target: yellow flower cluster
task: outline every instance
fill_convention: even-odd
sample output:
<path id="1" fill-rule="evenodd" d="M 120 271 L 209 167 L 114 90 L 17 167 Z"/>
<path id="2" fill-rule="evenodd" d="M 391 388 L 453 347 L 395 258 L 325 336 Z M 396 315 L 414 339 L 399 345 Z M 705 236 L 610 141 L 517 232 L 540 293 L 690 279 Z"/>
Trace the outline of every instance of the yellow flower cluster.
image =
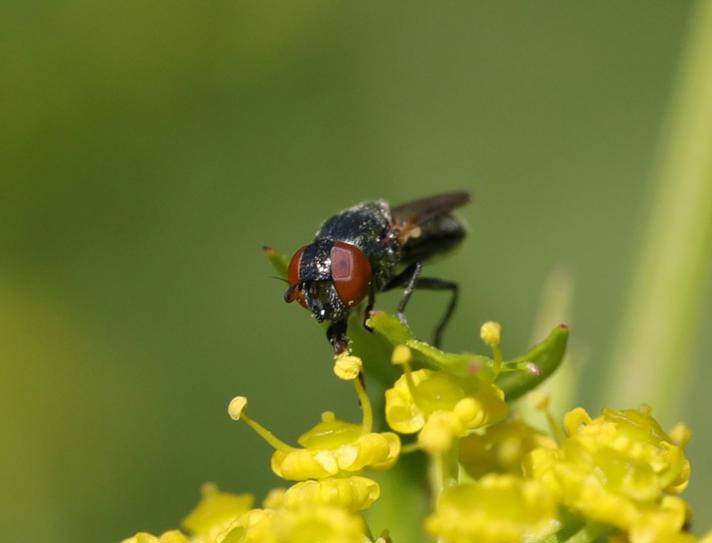
<path id="1" fill-rule="evenodd" d="M 392 362 L 403 366 L 404 373 L 385 394 L 386 400 L 385 416 L 390 428 L 402 434 L 419 433 L 418 441 L 425 450 L 432 453 L 441 453 L 450 448 L 453 440 L 474 430 L 501 420 L 507 415 L 508 410 L 503 391 L 490 380 L 477 374 L 467 378 L 455 376 L 444 371 L 424 369 L 413 371 L 410 366 L 411 354 L 408 346 L 400 345 L 394 351 Z"/>
<path id="2" fill-rule="evenodd" d="M 146 532 L 140 532 L 132 537 L 123 540 L 121 543 L 188 543 L 188 538 L 180 532 L 176 530 L 172 530 L 164 533 L 158 537 Z"/>
<path id="3" fill-rule="evenodd" d="M 522 461 L 527 454 L 533 450 L 541 447 L 548 448 L 556 448 L 556 443 L 551 437 L 536 429 L 521 420 L 512 418 L 491 426 L 483 432 L 469 435 L 461 439 L 459 443 L 459 458 L 460 464 L 470 477 L 478 478 L 490 473 L 508 473 L 516 475 L 522 475 Z"/>
<path id="4" fill-rule="evenodd" d="M 380 497 L 380 487 L 375 481 L 359 476 L 351 477 L 326 479 L 317 481 L 310 480 L 297 483 L 288 489 L 273 491 L 265 502 L 265 505 L 271 508 L 285 507 L 294 510 L 302 506 L 313 506 L 320 505 L 335 506 L 351 512 L 368 509 Z"/>
<path id="5" fill-rule="evenodd" d="M 306 483 L 298 483 L 278 496 L 270 495 L 263 509 L 250 509 L 253 498 L 248 495 L 238 495 L 221 492 L 212 486 L 205 487 L 201 501 L 183 521 L 183 526 L 191 535 L 190 540 L 179 531 L 169 531 L 158 537 L 145 533 L 139 533 L 121 543 L 211 543 L 363 543 L 363 520 L 351 511 L 367 507 L 378 497 L 379 489 L 373 481 L 360 477 L 335 481 L 310 481 Z"/>
<path id="6" fill-rule="evenodd" d="M 234 520 L 252 507 L 254 500 L 253 496 L 248 494 L 233 494 L 219 491 L 216 485 L 207 484 L 202 487 L 202 499 L 192 512 L 183 520 L 182 526 L 193 534 L 192 543 L 214 543 L 218 537 Z"/>
<path id="7" fill-rule="evenodd" d="M 386 469 L 394 463 L 398 456 L 400 448 L 400 441 L 397 435 L 391 432 L 377 433 L 371 432 L 363 433 L 361 426 L 338 420 L 332 412 L 324 412 L 321 422 L 300 436 L 298 441 L 302 448 L 277 449 L 272 457 L 272 469 L 277 476 L 289 480 L 321 479 L 358 471 L 365 468 L 378 469 Z"/>
<path id="8" fill-rule="evenodd" d="M 201 500 L 192 512 L 184 520 L 182 525 L 192 536 L 189 543 L 217 543 L 225 531 L 235 520 L 249 511 L 254 500 L 250 494 L 233 494 L 219 491 L 214 484 L 205 484 L 202 489 L 202 496 Z M 130 538 L 121 543 L 188 543 L 189 538 L 177 530 L 171 530 L 157 537 L 141 532 Z"/>
<path id="9" fill-rule="evenodd" d="M 342 476 L 368 468 L 377 470 L 392 467 L 400 453 L 400 438 L 393 432 L 372 433 L 372 412 L 370 402 L 360 379 L 352 379 L 363 411 L 363 420 L 361 424 L 354 424 L 336 419 L 334 413 L 329 411 L 323 413 L 321 421 L 297 439 L 302 448 L 290 446 L 277 438 L 265 428 L 246 414 L 247 400 L 239 395 L 231 401 L 227 411 L 234 420 L 242 420 L 249 425 L 275 449 L 271 461 L 271 466 L 274 473 L 283 479 L 290 480 L 324 479 L 329 477 Z"/>
<path id="10" fill-rule="evenodd" d="M 476 482 L 464 483 L 446 490 L 440 495 L 435 513 L 426 520 L 426 528 L 432 534 L 449 543 L 512 543 L 527 539 L 536 540 L 559 528 L 556 520 L 557 504 L 554 494 L 542 483 L 511 475 L 488 474 Z"/>
<path id="11" fill-rule="evenodd" d="M 320 505 L 293 509 L 288 508 L 276 509 L 254 509 L 238 519 L 215 543 L 364 543 L 364 524 L 362 518 L 338 507 Z"/>
<path id="12" fill-rule="evenodd" d="M 580 407 L 567 414 L 564 422 L 566 437 L 560 448 L 542 447 L 535 449 L 525 458 L 524 467 L 527 476 L 543 482 L 557 495 L 563 504 L 587 518 L 616 527 L 628 533 L 631 543 L 644 543 L 668 540 L 683 529 L 688 513 L 686 502 L 675 495 L 689 484 L 690 466 L 683 449 L 684 443 L 678 443 L 660 427 L 648 407 L 637 410 L 622 410 L 605 409 L 600 417 L 593 419 Z"/>
<path id="13" fill-rule="evenodd" d="M 300 447 L 290 446 L 277 438 L 247 414 L 247 400 L 243 397 L 233 398 L 227 411 L 234 420 L 241 420 L 248 424 L 275 449 L 271 461 L 273 473 L 286 480 L 300 481 L 288 489 L 272 491 L 265 502 L 265 509 L 253 509 L 234 519 L 227 529 L 222 525 L 222 535 L 210 543 L 315 543 L 321 541 L 325 543 L 364 543 L 364 520 L 354 513 L 370 507 L 380 497 L 380 488 L 375 481 L 353 474 L 366 469 L 383 470 L 393 466 L 400 454 L 401 444 L 398 436 L 391 432 L 372 432 L 373 418 L 372 408 L 361 378 L 362 363 L 357 357 L 350 355 L 336 358 L 335 372 L 341 379 L 353 381 L 363 414 L 362 423 L 354 424 L 337 419 L 332 411 L 322 413 L 321 421 L 297 438 Z"/>
<path id="14" fill-rule="evenodd" d="M 380 484 L 360 474 L 365 470 L 386 470 L 394 467 L 404 453 L 424 451 L 430 462 L 428 473 L 434 507 L 423 523 L 426 531 L 441 543 L 501 543 L 559 541 L 585 543 L 712 543 L 712 532 L 700 540 L 688 532 L 690 513 L 687 503 L 679 496 L 690 480 L 690 464 L 683 449 L 691 435 L 682 424 L 666 434 L 646 406 L 638 410 L 605 410 L 595 419 L 580 407 L 565 414 L 563 429 L 548 410 L 548 398 L 538 400 L 538 409 L 546 411 L 552 437 L 510 414 L 505 391 L 514 398 L 531 390 L 538 375 L 530 369 L 543 361 L 552 372 L 551 360 L 563 357 L 566 336 L 554 334 L 551 345 L 543 342 L 524 356 L 505 363 L 500 348 L 502 327 L 490 321 L 481 326 L 480 337 L 492 349 L 492 358 L 466 353 L 446 353 L 413 338 L 406 326 L 396 319 L 381 316 L 371 324 L 392 346 L 391 362 L 402 368 L 402 376 L 386 384 L 384 418 L 392 431 L 374 431 L 374 412 L 364 384 L 362 360 L 349 351 L 335 358 L 334 372 L 340 379 L 352 382 L 363 414 L 360 424 L 339 420 L 331 410 L 323 413 L 319 422 L 298 437 L 298 447 L 285 443 L 247 414 L 248 400 L 240 395 L 229 402 L 229 416 L 248 425 L 272 447 L 271 469 L 281 479 L 294 482 L 290 487 L 272 490 L 258 509 L 251 495 L 221 492 L 213 485 L 205 485 L 200 502 L 182 523 L 183 532 L 173 530 L 156 537 L 143 531 L 121 543 L 392 543 L 387 534 L 374 539 L 363 517 L 381 498 Z M 411 510 L 398 510 L 399 502 L 390 501 L 386 510 L 393 508 L 410 526 L 423 520 L 411 518 Z M 414 442 L 402 447 L 399 435 L 418 434 Z"/>

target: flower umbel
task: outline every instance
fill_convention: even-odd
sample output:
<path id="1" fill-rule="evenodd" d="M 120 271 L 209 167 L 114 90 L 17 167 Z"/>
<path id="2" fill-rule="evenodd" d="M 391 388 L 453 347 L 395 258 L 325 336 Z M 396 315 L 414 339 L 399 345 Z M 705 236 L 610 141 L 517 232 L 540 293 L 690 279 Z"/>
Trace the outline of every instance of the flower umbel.
<path id="1" fill-rule="evenodd" d="M 243 420 L 270 444 L 275 448 L 271 463 L 273 472 L 283 479 L 292 480 L 320 479 L 353 473 L 367 468 L 374 469 L 386 469 L 394 464 L 400 452 L 400 440 L 397 435 L 391 432 L 372 432 L 372 410 L 370 401 L 359 379 L 352 379 L 363 411 L 363 420 L 361 424 L 353 424 L 337 419 L 332 411 L 323 412 L 320 422 L 299 437 L 298 441 L 302 448 L 293 447 L 280 440 L 246 414 L 246 400 L 242 397 L 237 397 L 231 401 L 228 411 L 234 420 Z"/>
<path id="2" fill-rule="evenodd" d="M 241 516 L 217 543 L 364 543 L 364 524 L 362 518 L 337 507 L 319 505 L 296 509 L 255 509 Z"/>
<path id="3" fill-rule="evenodd" d="M 514 543 L 529 538 L 541 537 L 557 529 L 556 516 L 557 503 L 554 494 L 541 483 L 510 475 L 497 475 L 491 474 L 484 477 L 478 482 L 466 483 L 445 490 L 438 501 L 435 513 L 426 520 L 426 528 L 433 535 L 440 537 L 443 542 L 452 543 Z"/>
<path id="4" fill-rule="evenodd" d="M 550 437 L 519 419 L 510 419 L 486 428 L 482 433 L 475 433 L 461 439 L 459 445 L 459 460 L 462 467 L 472 478 L 479 478 L 489 473 L 508 473 L 522 476 L 522 460 L 531 451 L 537 448 L 556 448 L 556 442 Z"/>
<path id="5" fill-rule="evenodd" d="M 376 482 L 367 478 L 358 476 L 317 480 L 308 480 L 297 483 L 279 495 L 272 495 L 269 501 L 264 504 L 272 508 L 281 507 L 289 509 L 298 509 L 305 506 L 315 506 L 319 505 L 334 506 L 353 512 L 369 508 L 380 496 L 380 487 Z"/>
<path id="6" fill-rule="evenodd" d="M 244 422 L 273 447 L 272 472 L 295 484 L 270 491 L 260 508 L 252 508 L 253 496 L 220 492 L 215 485 L 205 485 L 201 501 L 181 524 L 187 535 L 175 530 L 155 536 L 141 531 L 122 543 L 414 543 L 419 537 L 412 527 L 423 521 L 414 514 L 431 497 L 432 511 L 425 520 L 425 529 L 441 543 L 540 543 L 552 541 L 586 543 L 712 543 L 712 533 L 701 540 L 687 532 L 691 511 L 679 495 L 690 481 L 690 466 L 683 449 L 691 434 L 683 424 L 665 434 L 648 409 L 618 411 L 608 408 L 595 420 L 579 407 L 566 415 L 563 428 L 548 408 L 548 397 L 540 396 L 535 406 L 547 416 L 549 435 L 516 418 L 508 418 L 510 402 L 527 394 L 557 369 L 565 354 L 569 331 L 566 325 L 556 326 L 546 339 L 519 357 L 505 361 L 501 348 L 502 326 L 491 320 L 480 327 L 480 338 L 491 350 L 490 355 L 446 352 L 415 338 L 406 324 L 394 316 L 372 311 L 367 323 L 374 333 L 353 334 L 350 350 L 334 358 L 334 373 L 341 381 L 351 381 L 363 415 L 359 423 L 340 421 L 332 411 L 324 411 L 319 422 L 298 438 L 298 445 L 287 444 L 249 416 L 247 398 L 239 396 L 230 401 L 228 412 L 234 420 Z M 369 369 L 371 395 L 385 393 L 385 408 L 374 410 L 366 389 L 364 366 Z M 414 455 L 401 462 L 401 441 L 396 432 L 418 436 L 402 450 Z M 281 274 L 286 270 L 287 260 L 272 249 L 267 253 Z M 363 470 L 391 470 L 375 481 L 360 475 Z M 368 510 L 369 522 L 387 524 L 371 531 L 361 514 Z M 387 354 L 402 373 L 398 378 L 391 373 L 397 369 L 383 364 Z M 409 502 L 427 482 L 430 492 Z M 531 407 L 522 401 L 516 412 Z M 427 464 L 417 457 L 425 451 Z M 384 422 L 394 430 L 384 432 Z"/>
<path id="7" fill-rule="evenodd" d="M 404 368 L 404 373 L 386 393 L 386 419 L 390 427 L 396 431 L 404 434 L 420 432 L 419 441 L 426 450 L 433 452 L 441 452 L 449 448 L 453 439 L 464 435 L 470 431 L 498 421 L 506 416 L 507 410 L 503 392 L 492 381 L 477 375 L 469 377 L 458 377 L 443 371 L 424 369 L 412 371 L 408 357 L 409 349 L 405 346 L 398 346 L 394 351 L 393 361 Z"/>
<path id="8" fill-rule="evenodd" d="M 397 435 L 391 432 L 375 433 L 376 432 L 362 433 L 362 426 L 338 420 L 332 412 L 324 412 L 320 422 L 301 436 L 298 441 L 302 448 L 279 449 L 272 455 L 272 470 L 280 477 L 289 480 L 321 479 L 360 471 L 367 468 L 376 469 L 388 469 L 396 460 L 400 451 L 400 440 Z"/>
<path id="9" fill-rule="evenodd" d="M 192 543 L 214 543 L 218 537 L 233 521 L 251 508 L 254 501 L 253 496 L 248 494 L 234 494 L 222 492 L 213 484 L 205 484 L 202 489 L 202 499 L 192 512 L 183 520 L 182 526 L 193 535 Z"/>
<path id="10" fill-rule="evenodd" d="M 132 537 L 123 540 L 121 543 L 188 543 L 188 538 L 180 532 L 176 530 L 171 530 L 164 533 L 158 537 L 146 532 L 140 532 Z"/>
<path id="11" fill-rule="evenodd" d="M 601 417 L 592 419 L 584 409 L 577 408 L 567 414 L 564 423 L 567 436 L 560 449 L 539 448 L 531 452 L 524 463 L 526 475 L 544 482 L 559 495 L 564 504 L 589 518 L 612 525 L 631 533 L 631 541 L 646 541 L 649 536 L 659 537 L 680 531 L 687 517 L 687 507 L 683 500 L 669 494 L 677 494 L 685 488 L 689 480 L 690 466 L 681 446 L 674 444 L 672 438 L 662 430 L 648 407 L 637 410 L 621 410 L 605 409 Z"/>

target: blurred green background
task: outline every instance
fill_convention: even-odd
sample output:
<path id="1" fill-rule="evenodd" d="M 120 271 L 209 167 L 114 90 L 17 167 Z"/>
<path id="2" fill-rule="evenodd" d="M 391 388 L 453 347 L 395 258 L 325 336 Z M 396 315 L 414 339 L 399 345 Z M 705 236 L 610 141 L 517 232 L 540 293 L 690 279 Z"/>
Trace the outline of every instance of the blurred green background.
<path id="1" fill-rule="evenodd" d="M 445 190 L 467 188 L 476 200 L 460 214 L 471 224 L 471 236 L 458 256 L 433 266 L 430 273 L 459 280 L 463 301 L 446 339 L 446 347 L 480 349 L 476 334 L 482 321 L 495 318 L 505 325 L 505 351 L 516 354 L 527 346 L 545 281 L 554 268 L 569 271 L 575 283 L 571 322 L 575 346 L 585 354 L 578 402 L 596 411 L 601 405 L 600 379 L 611 352 L 653 192 L 651 174 L 690 19 L 691 2 L 446 2 L 442 3 L 181 1 L 172 3 L 63 1 L 4 2 L 0 8 L 0 161 L 0 404 L 2 423 L 0 519 L 5 541 L 112 542 L 142 529 L 156 532 L 172 527 L 196 502 L 201 482 L 215 481 L 227 490 L 255 492 L 259 498 L 278 481 L 270 472 L 267 445 L 226 417 L 226 404 L 236 393 L 250 396 L 252 415 L 286 439 L 293 439 L 326 409 L 356 416 L 352 394 L 330 374 L 330 351 L 321 331 L 302 309 L 282 303 L 283 289 L 260 251 L 265 243 L 289 253 L 310 239 L 320 221 L 341 208 L 376 196 L 397 202 Z M 689 496 L 700 528 L 711 528 L 712 452 L 710 334 L 697 334 L 691 347 L 698 364 L 683 413 L 696 434 L 689 450 L 694 467 Z M 434 292 L 415 295 L 408 315 L 417 332 L 427 335 L 445 301 Z M 708 298 L 700 330 L 711 329 L 712 307 Z M 393 310 L 396 297 L 380 296 L 377 307 Z"/>

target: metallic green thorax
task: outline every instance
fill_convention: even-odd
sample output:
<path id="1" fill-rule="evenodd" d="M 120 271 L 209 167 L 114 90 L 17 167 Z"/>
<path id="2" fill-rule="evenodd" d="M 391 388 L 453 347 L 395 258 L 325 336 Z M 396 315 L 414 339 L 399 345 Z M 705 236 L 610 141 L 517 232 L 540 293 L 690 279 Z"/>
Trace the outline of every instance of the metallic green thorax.
<path id="1" fill-rule="evenodd" d="M 392 219 L 389 206 L 385 201 L 379 200 L 364 202 L 344 210 L 325 221 L 320 227 L 315 236 L 315 241 L 324 240 L 341 241 L 358 247 L 370 260 L 372 267 L 374 287 L 377 291 L 382 289 L 394 276 L 401 258 L 402 249 L 398 240 L 397 233 L 392 227 Z"/>

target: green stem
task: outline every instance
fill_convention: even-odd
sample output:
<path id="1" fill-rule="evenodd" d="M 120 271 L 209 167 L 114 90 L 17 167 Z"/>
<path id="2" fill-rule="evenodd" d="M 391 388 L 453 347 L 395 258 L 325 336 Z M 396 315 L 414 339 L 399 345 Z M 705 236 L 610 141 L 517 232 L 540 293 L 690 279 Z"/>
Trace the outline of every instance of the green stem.
<path id="1" fill-rule="evenodd" d="M 245 413 L 243 413 L 240 418 L 271 446 L 276 450 L 285 451 L 291 451 L 296 449 L 275 436 L 274 434 L 259 423 L 250 417 Z"/>
<path id="2" fill-rule="evenodd" d="M 501 350 L 499 345 L 493 345 L 492 349 L 494 357 L 494 362 L 493 371 L 496 378 L 501 372 L 502 368 L 503 358 Z"/>
<path id="3" fill-rule="evenodd" d="M 545 417 L 550 430 L 558 445 L 561 446 L 565 440 L 566 436 L 562 427 L 553 415 L 551 409 L 547 408 L 545 411 Z"/>
<path id="4" fill-rule="evenodd" d="M 610 527 L 606 525 L 597 523 L 588 523 L 580 530 L 561 543 L 592 543 L 600 537 L 610 531 Z"/>
<path id="5" fill-rule="evenodd" d="M 598 523 L 590 522 L 579 528 L 576 525 L 580 523 L 575 523 L 569 526 L 565 524 L 562 528 L 555 533 L 548 536 L 537 543 L 592 543 L 597 541 L 603 536 L 611 531 L 610 526 Z"/>
<path id="6" fill-rule="evenodd" d="M 659 159 L 654 172 L 656 190 L 640 253 L 606 381 L 609 405 L 634 406 L 644 401 L 653 405 L 666 422 L 675 420 L 684 404 L 684 393 L 691 373 L 693 344 L 709 278 L 710 254 L 712 243 L 712 99 L 712 2 L 701 0 L 693 11 L 678 84 L 664 131 Z"/>
<path id="7" fill-rule="evenodd" d="M 445 462 L 442 454 L 429 454 L 428 474 L 432 503 L 432 508 L 435 509 L 440 496 L 445 487 Z"/>
<path id="8" fill-rule="evenodd" d="M 355 390 L 361 406 L 363 416 L 362 419 L 362 435 L 372 432 L 373 426 L 373 411 L 369 396 L 367 394 L 360 376 L 354 379 Z"/>

